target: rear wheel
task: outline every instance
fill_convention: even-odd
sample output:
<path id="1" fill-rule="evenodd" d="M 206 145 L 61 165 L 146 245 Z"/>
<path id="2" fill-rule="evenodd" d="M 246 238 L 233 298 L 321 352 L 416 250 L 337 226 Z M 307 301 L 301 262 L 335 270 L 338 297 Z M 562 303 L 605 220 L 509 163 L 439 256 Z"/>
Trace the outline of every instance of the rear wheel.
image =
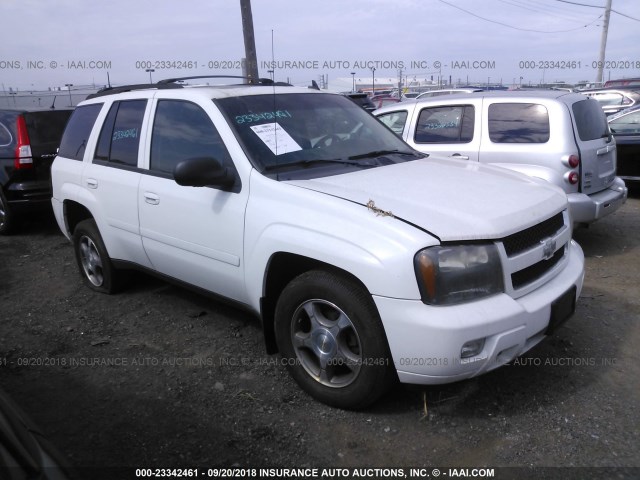
<path id="1" fill-rule="evenodd" d="M 377 311 L 369 293 L 356 282 L 346 277 L 325 271 L 317 270 L 304 273 L 294 279 L 286 286 L 277 303 L 275 315 L 276 338 L 283 361 L 298 384 L 313 397 L 327 404 L 341 408 L 355 409 L 364 408 L 385 393 L 395 377 L 384 330 Z"/>
<path id="2" fill-rule="evenodd" d="M 109 257 L 98 229 L 93 219 L 89 219 L 81 222 L 76 226 L 73 236 L 73 242 L 76 258 L 80 272 L 86 285 L 90 288 L 96 291 L 110 294 L 116 292 L 121 285 L 121 277 L 120 273 L 113 265 Z"/>
<path id="3" fill-rule="evenodd" d="M 2 191 L 0 189 L 0 235 L 5 235 L 10 234 L 14 226 L 14 219 L 10 208 Z"/>

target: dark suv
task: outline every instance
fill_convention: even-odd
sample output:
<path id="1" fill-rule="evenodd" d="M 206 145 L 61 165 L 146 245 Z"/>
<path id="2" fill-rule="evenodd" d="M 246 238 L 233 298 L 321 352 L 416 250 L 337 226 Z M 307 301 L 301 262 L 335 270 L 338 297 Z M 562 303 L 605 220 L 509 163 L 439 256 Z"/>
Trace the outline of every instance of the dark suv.
<path id="1" fill-rule="evenodd" d="M 65 127 L 72 110 L 37 110 L 33 111 L 17 110 L 0 110 L 0 234 L 8 234 L 14 226 L 17 216 L 24 210 L 50 206 L 51 196 L 51 183 L 50 168 L 60 142 Z"/>

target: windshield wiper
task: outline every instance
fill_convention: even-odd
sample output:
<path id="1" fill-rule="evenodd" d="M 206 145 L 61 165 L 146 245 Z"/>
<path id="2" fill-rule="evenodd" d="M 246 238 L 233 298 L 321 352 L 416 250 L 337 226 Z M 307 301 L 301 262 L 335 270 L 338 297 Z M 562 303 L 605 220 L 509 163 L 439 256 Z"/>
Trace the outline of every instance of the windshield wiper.
<path id="1" fill-rule="evenodd" d="M 379 165 L 371 163 L 358 161 L 353 157 L 349 157 L 349 159 L 311 159 L 273 165 L 267 166 L 265 168 L 266 171 L 289 167 L 306 167 L 310 166 L 314 164 L 325 163 L 335 163 L 349 165 L 354 165 L 364 167 L 368 167 L 377 166 Z"/>
<path id="2" fill-rule="evenodd" d="M 348 157 L 351 160 L 366 158 L 371 158 L 394 154 L 403 155 L 420 156 L 420 152 L 405 151 L 401 151 L 396 149 L 394 150 L 377 150 L 369 152 L 362 154 L 355 155 Z"/>

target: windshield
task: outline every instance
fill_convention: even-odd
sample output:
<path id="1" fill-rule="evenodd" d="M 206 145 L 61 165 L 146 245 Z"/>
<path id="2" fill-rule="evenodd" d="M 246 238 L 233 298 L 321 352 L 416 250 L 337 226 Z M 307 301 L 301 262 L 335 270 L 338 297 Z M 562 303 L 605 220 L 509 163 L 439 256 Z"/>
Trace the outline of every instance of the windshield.
<path id="1" fill-rule="evenodd" d="M 220 99 L 215 102 L 225 114 L 255 168 L 266 174 L 303 170 L 328 168 L 333 171 L 320 173 L 316 175 L 344 173 L 346 169 L 368 168 L 416 159 L 423 156 L 413 150 L 364 110 L 345 97 L 338 95 L 307 93 L 297 93 L 285 94 L 279 93 L 275 95 L 253 95 Z"/>

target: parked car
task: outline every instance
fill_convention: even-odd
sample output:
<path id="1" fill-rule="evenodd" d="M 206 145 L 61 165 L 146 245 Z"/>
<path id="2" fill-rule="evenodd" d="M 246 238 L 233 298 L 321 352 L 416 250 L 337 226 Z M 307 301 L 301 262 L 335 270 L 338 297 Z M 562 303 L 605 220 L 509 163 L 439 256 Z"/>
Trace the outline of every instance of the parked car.
<path id="1" fill-rule="evenodd" d="M 640 87 L 640 78 L 624 78 L 622 79 L 609 80 L 604 83 L 604 87 L 624 87 L 622 88 L 631 87 Z"/>
<path id="2" fill-rule="evenodd" d="M 632 183 L 636 185 L 640 185 L 640 105 L 635 106 L 608 117 L 609 125 L 617 144 L 618 174 L 627 184 Z"/>
<path id="3" fill-rule="evenodd" d="M 377 96 L 370 98 L 374 106 L 374 110 L 381 108 L 387 105 L 397 104 L 397 103 L 401 102 L 401 99 L 389 96 L 383 95 L 379 95 L 381 96 Z"/>
<path id="4" fill-rule="evenodd" d="M 566 196 L 558 189 L 508 170 L 425 156 L 412 149 L 367 112 L 342 95 L 288 86 L 263 85 L 191 86 L 169 80 L 153 87 L 135 86 L 106 90 L 79 104 L 69 122 L 52 168 L 54 213 L 61 231 L 72 241 L 80 273 L 86 285 L 97 292 L 114 293 L 121 285 L 124 268 L 137 268 L 229 300 L 260 317 L 269 354 L 279 351 L 292 376 L 306 392 L 325 403 L 344 408 L 360 408 L 376 400 L 395 381 L 423 384 L 444 383 L 473 377 L 503 365 L 534 346 L 572 314 L 583 284 L 584 256 L 572 236 Z"/>
<path id="5" fill-rule="evenodd" d="M 614 211 L 627 200 L 627 190 L 623 181 L 616 176 L 616 148 L 608 129 L 606 119 L 598 103 L 579 94 L 548 90 L 526 92 L 482 92 L 452 95 L 406 102 L 376 110 L 373 114 L 417 150 L 428 153 L 443 154 L 453 158 L 504 167 L 545 180 L 563 189 L 568 196 L 572 218 L 575 223 L 590 223 Z"/>
<path id="6" fill-rule="evenodd" d="M 640 87 L 613 87 L 587 90 L 582 90 L 581 93 L 596 100 L 601 106 L 607 116 L 613 114 L 630 107 L 640 102 Z"/>
<path id="7" fill-rule="evenodd" d="M 428 98 L 446 95 L 468 93 L 480 92 L 484 91 L 482 89 L 472 88 L 458 88 L 454 89 L 446 89 L 434 90 L 421 93 L 416 98 L 420 99 L 424 98 Z"/>
<path id="8" fill-rule="evenodd" d="M 0 234 L 10 233 L 21 215 L 27 211 L 43 207 L 50 208 L 51 190 L 50 169 L 71 110 L 36 110 L 30 111 L 1 109 L 0 114 Z"/>
<path id="9" fill-rule="evenodd" d="M 402 100 L 413 99 L 420 95 L 420 92 L 414 92 L 408 91 L 410 92 L 403 92 L 402 95 Z"/>
<path id="10" fill-rule="evenodd" d="M 371 112 L 377 108 L 366 93 L 356 92 L 349 92 L 351 93 L 346 93 L 342 94 L 349 98 L 355 103 L 367 111 Z"/>
<path id="11" fill-rule="evenodd" d="M 77 477 L 65 458 L 59 451 L 42 433 L 8 395 L 0 389 L 0 478 L 7 480 L 39 479 L 44 480 L 69 480 Z"/>

